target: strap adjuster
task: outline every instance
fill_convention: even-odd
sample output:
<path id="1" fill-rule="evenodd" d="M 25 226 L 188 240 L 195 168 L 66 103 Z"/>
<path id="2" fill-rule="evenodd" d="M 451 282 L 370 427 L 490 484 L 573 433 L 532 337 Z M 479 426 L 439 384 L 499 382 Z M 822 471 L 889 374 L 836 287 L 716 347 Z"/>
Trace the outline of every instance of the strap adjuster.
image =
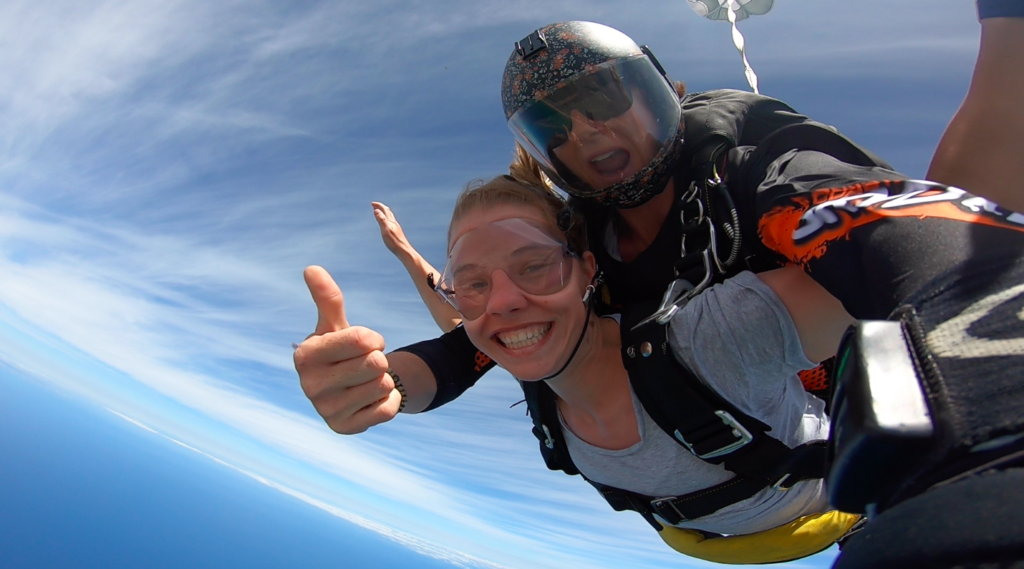
<path id="1" fill-rule="evenodd" d="M 715 458 L 732 452 L 745 446 L 753 440 L 752 434 L 729 413 L 726 411 L 718 410 L 714 412 L 731 431 L 736 440 L 717 449 L 703 453 L 699 453 L 692 444 L 685 440 L 684 436 L 677 429 L 674 433 L 675 438 L 690 450 L 692 454 L 701 459 Z"/>
<path id="2" fill-rule="evenodd" d="M 675 505 L 676 497 L 668 497 L 651 501 L 650 506 L 654 513 L 665 522 L 673 526 L 689 519 L 678 510 Z"/>
<path id="3" fill-rule="evenodd" d="M 785 491 L 789 490 L 790 486 L 784 485 L 791 476 L 791 473 L 786 473 L 779 478 L 776 482 L 771 485 L 771 489 L 778 491 Z"/>

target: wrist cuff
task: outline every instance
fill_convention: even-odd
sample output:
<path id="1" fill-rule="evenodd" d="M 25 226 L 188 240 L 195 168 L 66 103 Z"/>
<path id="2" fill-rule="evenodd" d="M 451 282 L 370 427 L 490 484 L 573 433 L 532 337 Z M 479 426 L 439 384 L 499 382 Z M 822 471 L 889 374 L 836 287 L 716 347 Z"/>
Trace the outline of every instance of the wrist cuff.
<path id="1" fill-rule="evenodd" d="M 1024 0 L 977 0 L 978 19 L 981 20 L 989 18 L 1005 17 L 1016 18 L 1024 18 Z"/>

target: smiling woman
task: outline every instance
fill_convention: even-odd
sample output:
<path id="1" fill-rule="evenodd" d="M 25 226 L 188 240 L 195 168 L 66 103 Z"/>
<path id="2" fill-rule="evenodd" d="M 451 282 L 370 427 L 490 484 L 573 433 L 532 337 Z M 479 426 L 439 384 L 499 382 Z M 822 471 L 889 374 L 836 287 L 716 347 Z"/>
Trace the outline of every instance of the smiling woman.
<path id="1" fill-rule="evenodd" d="M 645 515 L 669 543 L 689 554 L 719 561 L 780 561 L 810 554 L 827 547 L 850 528 L 858 517 L 829 514 L 831 523 L 821 523 L 826 507 L 820 471 L 778 472 L 779 477 L 788 476 L 785 494 L 754 484 L 724 465 L 706 462 L 672 441 L 646 410 L 656 415 L 664 410 L 636 389 L 666 378 L 647 376 L 674 368 L 627 370 L 620 355 L 634 337 L 629 316 L 591 318 L 597 270 L 593 253 L 574 249 L 566 230 L 582 232 L 583 219 L 552 213 L 565 203 L 550 191 L 502 177 L 466 191 L 457 202 L 451 226 L 449 266 L 459 267 L 470 260 L 488 276 L 466 284 L 485 283 L 483 290 L 470 290 L 474 302 L 464 310 L 457 278 L 444 294 L 463 313 L 466 332 L 475 345 L 522 382 L 533 417 L 554 447 L 546 458 L 576 469 L 610 500 L 641 496 L 674 497 Z M 774 433 L 789 433 L 773 442 L 759 433 L 755 444 L 774 448 L 794 461 L 813 461 L 829 428 L 822 403 L 802 390 L 796 373 L 814 367 L 800 348 L 799 335 L 777 294 L 790 297 L 815 295 L 815 284 L 793 270 L 755 275 L 744 273 L 709 290 L 671 318 L 667 334 L 673 355 L 696 374 L 698 383 L 711 389 L 713 401 L 724 397 L 732 413 L 749 426 L 751 419 L 768 423 Z M 556 261 L 527 266 L 494 264 L 506 249 L 515 250 L 545 243 Z M 713 539 L 697 547 L 685 547 L 679 539 L 688 528 L 723 534 L 753 534 L 729 539 L 728 554 L 710 551 L 718 545 Z M 760 533 L 799 520 L 804 527 L 803 539 L 768 538 L 776 550 L 746 555 L 764 546 Z M 539 268 L 548 275 L 543 288 L 523 283 L 522 270 Z M 725 327 L 743 313 L 750 337 L 738 338 Z M 820 320 L 849 321 L 842 308 L 835 304 L 831 313 L 818 313 Z M 737 353 L 719 349 L 723 334 L 735 339 Z M 554 403 L 557 417 L 547 416 L 545 406 Z M 673 511 L 681 508 L 688 516 L 673 520 Z M 507 236 L 499 241 L 492 238 L 497 230 Z"/>
<path id="2" fill-rule="evenodd" d="M 586 314 L 531 322 L 506 322 L 494 328 L 496 320 L 488 319 L 488 310 L 505 302 L 509 311 L 516 311 L 522 298 L 517 291 L 552 302 L 565 295 L 583 299 L 592 293 L 596 270 L 593 254 L 585 251 L 585 234 L 581 222 L 568 221 L 567 231 L 560 231 L 553 221 L 565 205 L 558 197 L 548 190 L 527 189 L 507 176 L 464 192 L 457 203 L 450 228 L 451 253 L 438 290 L 461 313 L 474 344 L 521 380 L 551 379 L 566 369 L 583 341 L 586 320 L 590 314 L 588 301 Z"/>
<path id="3" fill-rule="evenodd" d="M 615 505 L 614 500 L 643 499 L 659 505 L 640 511 L 668 543 L 687 554 L 723 562 L 775 562 L 805 556 L 828 547 L 851 528 L 859 516 L 828 512 L 822 481 L 823 440 L 829 431 L 823 402 L 804 391 L 796 374 L 814 366 L 801 347 L 800 337 L 813 331 L 797 329 L 785 306 L 823 296 L 816 284 L 795 268 L 754 275 L 746 272 L 710 289 L 673 316 L 666 333 L 672 354 L 686 367 L 677 369 L 668 355 L 660 354 L 670 374 L 690 377 L 684 369 L 694 370 L 690 403 L 726 404 L 730 420 L 754 439 L 746 441 L 778 462 L 741 466 L 712 459 L 714 453 L 687 451 L 652 418 L 666 411 L 640 388 L 660 383 L 665 369 L 626 369 L 621 355 L 624 344 L 633 340 L 630 317 L 594 317 L 597 270 L 594 254 L 584 248 L 585 223 L 552 191 L 502 176 L 466 190 L 457 201 L 449 233 L 451 253 L 437 288 L 442 297 L 461 313 L 465 330 L 474 345 L 521 381 L 535 422 L 551 443 L 545 458 L 580 473 Z M 382 381 L 357 387 L 378 402 L 375 413 L 394 414 L 401 397 L 386 374 Z M 834 345 L 844 325 L 821 327 L 822 321 L 850 319 L 837 303 L 819 305 L 817 330 L 832 329 Z M 326 356 L 319 339 L 299 347 L 295 358 L 304 377 L 313 359 Z M 780 492 L 750 475 L 750 468 L 775 477 L 788 491 Z M 708 539 L 692 530 L 746 536 Z M 708 443 L 701 434 L 691 441 L 699 450 Z M 721 350 L 727 336 L 737 343 L 733 350 Z M 787 527 L 788 537 L 773 529 L 795 523 L 799 531 Z M 730 327 L 743 319 L 745 334 Z"/>

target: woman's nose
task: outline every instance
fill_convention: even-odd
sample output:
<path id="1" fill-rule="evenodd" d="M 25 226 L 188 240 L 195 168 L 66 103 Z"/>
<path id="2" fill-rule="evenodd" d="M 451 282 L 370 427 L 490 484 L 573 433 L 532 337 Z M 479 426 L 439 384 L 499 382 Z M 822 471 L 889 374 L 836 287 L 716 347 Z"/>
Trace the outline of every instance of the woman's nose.
<path id="1" fill-rule="evenodd" d="M 573 109 L 570 113 L 571 125 L 571 135 L 580 139 L 584 139 L 599 133 L 598 122 L 592 119 L 578 110 Z"/>
<path id="2" fill-rule="evenodd" d="M 499 315 L 506 314 L 524 308 L 527 302 L 523 292 L 508 276 L 503 270 L 497 270 L 492 274 L 490 295 L 487 304 L 488 313 Z"/>

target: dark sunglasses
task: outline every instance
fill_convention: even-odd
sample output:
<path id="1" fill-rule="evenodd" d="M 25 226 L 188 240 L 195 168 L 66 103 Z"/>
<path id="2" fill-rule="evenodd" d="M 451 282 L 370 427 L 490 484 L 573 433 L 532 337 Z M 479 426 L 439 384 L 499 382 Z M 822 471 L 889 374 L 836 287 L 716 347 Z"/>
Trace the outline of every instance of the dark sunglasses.
<path id="1" fill-rule="evenodd" d="M 572 128 L 571 112 L 575 110 L 590 120 L 602 122 L 620 116 L 632 107 L 633 99 L 615 68 L 605 68 L 585 77 L 559 90 L 524 110 L 519 122 L 526 136 L 539 147 L 550 151 L 565 143 Z"/>

